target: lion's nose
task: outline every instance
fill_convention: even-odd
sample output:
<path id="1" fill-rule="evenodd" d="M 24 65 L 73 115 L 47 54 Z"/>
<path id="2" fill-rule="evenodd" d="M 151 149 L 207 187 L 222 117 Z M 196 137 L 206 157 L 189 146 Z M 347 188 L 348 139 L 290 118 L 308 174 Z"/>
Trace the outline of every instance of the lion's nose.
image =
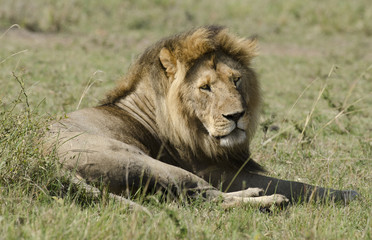
<path id="1" fill-rule="evenodd" d="M 241 111 L 243 112 L 238 112 L 230 114 L 224 115 L 226 114 L 222 114 L 223 116 L 224 117 L 229 120 L 236 122 L 245 114 L 245 111 Z"/>

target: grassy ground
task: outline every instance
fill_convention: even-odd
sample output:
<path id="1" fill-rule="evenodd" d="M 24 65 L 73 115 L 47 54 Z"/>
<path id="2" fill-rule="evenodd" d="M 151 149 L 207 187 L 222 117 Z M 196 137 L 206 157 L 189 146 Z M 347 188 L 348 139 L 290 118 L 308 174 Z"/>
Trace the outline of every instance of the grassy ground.
<path id="1" fill-rule="evenodd" d="M 172 0 L 104 1 L 0 0 L 0 239 L 120 239 L 353 239 L 372 239 L 372 15 L 372 8 L 369 0 L 351 1 L 303 1 L 299 0 L 277 1 L 245 1 L 241 0 L 221 1 L 184 1 Z M 260 40 L 261 55 L 253 63 L 261 79 L 265 100 L 260 127 L 253 143 L 254 157 L 269 170 L 271 175 L 339 189 L 353 189 L 360 192 L 362 198 L 347 205 L 331 203 L 321 205 L 312 203 L 292 206 L 284 210 L 274 209 L 272 214 L 264 214 L 248 206 L 225 210 L 218 204 L 205 203 L 159 202 L 155 197 L 149 197 L 142 202 L 153 213 L 151 217 L 141 212 L 129 212 L 127 207 L 102 197 L 98 199 L 90 198 L 75 189 L 67 179 L 58 176 L 59 167 L 54 156 L 41 156 L 39 140 L 47 121 L 79 108 L 95 105 L 126 71 L 132 59 L 148 45 L 162 37 L 196 26 L 206 24 L 219 24 L 228 26 L 242 36 L 257 34 Z M 13 24 L 18 24 L 20 29 L 6 30 Z M 84 90 L 92 83 L 85 95 Z"/>

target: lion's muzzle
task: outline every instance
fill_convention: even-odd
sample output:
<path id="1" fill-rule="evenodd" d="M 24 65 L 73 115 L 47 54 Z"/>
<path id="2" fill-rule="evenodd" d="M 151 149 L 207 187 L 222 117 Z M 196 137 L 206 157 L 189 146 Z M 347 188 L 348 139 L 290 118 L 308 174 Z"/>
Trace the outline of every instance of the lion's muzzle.
<path id="1" fill-rule="evenodd" d="M 246 139 L 246 134 L 247 118 L 244 110 L 242 111 L 238 111 L 228 114 L 221 114 L 217 121 L 214 122 L 213 127 L 209 132 L 211 137 L 213 137 L 220 142 L 220 146 L 225 147 L 231 147 L 235 145 L 243 143 Z"/>
<path id="2" fill-rule="evenodd" d="M 230 114 L 222 114 L 223 117 L 231 121 L 234 121 L 236 124 L 240 118 L 244 116 L 245 112 L 246 111 L 240 111 L 242 112 L 238 112 Z"/>

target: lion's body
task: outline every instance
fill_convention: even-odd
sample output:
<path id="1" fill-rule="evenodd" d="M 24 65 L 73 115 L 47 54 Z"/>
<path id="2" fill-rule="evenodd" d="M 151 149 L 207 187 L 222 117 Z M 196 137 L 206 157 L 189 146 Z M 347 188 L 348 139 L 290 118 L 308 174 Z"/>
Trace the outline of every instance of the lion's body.
<path id="1" fill-rule="evenodd" d="M 250 39 L 240 39 L 220 27 L 204 27 L 162 40 L 146 50 L 133 65 L 118 87 L 111 92 L 101 106 L 80 110 L 69 114 L 67 118 L 52 125 L 50 132 L 52 138 L 58 137 L 58 150 L 62 163 L 69 169 L 76 169 L 77 173 L 89 182 L 102 181 L 108 184 L 110 191 L 119 194 L 127 193 L 145 185 L 150 189 L 158 189 L 167 190 L 177 194 L 192 189 L 194 193 L 206 192 L 206 196 L 212 198 L 222 194 L 226 201 L 235 202 L 235 194 L 246 196 L 244 202 L 280 203 L 289 198 L 299 198 L 314 188 L 305 184 L 280 180 L 256 174 L 263 169 L 250 158 L 249 144 L 256 127 L 261 97 L 259 84 L 255 74 L 250 67 L 250 61 L 255 55 L 255 41 Z M 278 195 L 257 197 L 258 192 L 253 190 L 239 191 L 246 188 L 264 188 L 268 195 L 278 193 L 285 196 Z M 343 198 L 342 191 L 334 191 L 334 197 Z M 239 192 L 226 195 L 216 189 Z M 326 191 L 320 188 L 316 192 L 322 196 Z"/>

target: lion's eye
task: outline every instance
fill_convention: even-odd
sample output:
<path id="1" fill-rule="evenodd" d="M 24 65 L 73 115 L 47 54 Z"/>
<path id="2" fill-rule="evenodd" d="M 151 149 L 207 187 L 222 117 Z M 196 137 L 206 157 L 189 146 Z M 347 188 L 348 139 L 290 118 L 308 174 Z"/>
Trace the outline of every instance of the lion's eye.
<path id="1" fill-rule="evenodd" d="M 206 84 L 205 84 L 201 86 L 200 85 L 200 89 L 206 91 L 211 91 L 210 85 Z"/>
<path id="2" fill-rule="evenodd" d="M 238 86 L 239 82 L 240 84 L 241 77 L 233 77 L 233 81 L 235 86 Z"/>

